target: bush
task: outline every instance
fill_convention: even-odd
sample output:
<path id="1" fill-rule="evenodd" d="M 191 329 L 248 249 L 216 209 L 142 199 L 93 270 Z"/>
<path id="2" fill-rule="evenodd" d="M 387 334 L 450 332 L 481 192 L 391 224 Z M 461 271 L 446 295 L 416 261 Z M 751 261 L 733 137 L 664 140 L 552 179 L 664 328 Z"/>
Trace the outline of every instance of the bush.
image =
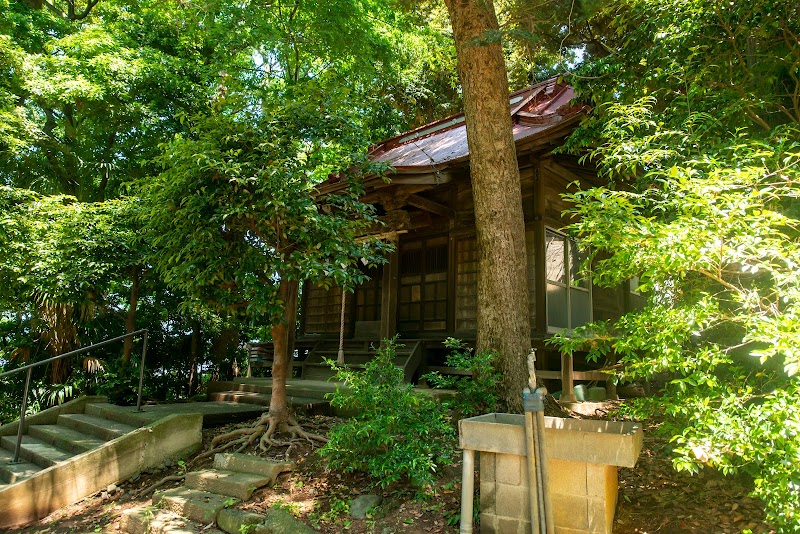
<path id="1" fill-rule="evenodd" d="M 347 388 L 339 390 L 329 396 L 332 405 L 353 414 L 353 419 L 335 426 L 329 434 L 330 440 L 320 451 L 332 469 L 363 472 L 376 479 L 383 488 L 397 481 L 406 480 L 418 488 L 433 484 L 438 466 L 450 464 L 454 448 L 455 433 L 443 406 L 427 395 L 414 393 L 412 385 L 404 382 L 402 370 L 394 365 L 396 342 L 388 339 L 361 373 L 331 362 L 337 373 L 337 380 L 344 382 Z"/>
<path id="2" fill-rule="evenodd" d="M 444 402 L 448 407 L 454 410 L 459 418 L 464 418 L 487 413 L 495 412 L 498 403 L 497 390 L 501 375 L 493 367 L 494 355 L 488 352 L 481 352 L 475 353 L 458 339 L 447 338 L 444 345 L 452 351 L 446 359 L 447 366 L 471 373 L 471 376 L 446 376 L 436 372 L 429 373 L 423 376 L 433 387 L 457 390 L 454 398 Z"/>

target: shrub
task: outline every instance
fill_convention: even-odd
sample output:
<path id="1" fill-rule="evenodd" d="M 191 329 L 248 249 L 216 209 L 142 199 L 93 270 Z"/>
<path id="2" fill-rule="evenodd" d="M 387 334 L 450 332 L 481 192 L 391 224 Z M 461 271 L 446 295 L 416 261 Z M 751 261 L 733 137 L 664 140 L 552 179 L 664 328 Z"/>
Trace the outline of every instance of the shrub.
<path id="1" fill-rule="evenodd" d="M 444 345 L 452 351 L 447 357 L 446 362 L 448 366 L 464 371 L 470 372 L 471 376 L 457 376 L 443 375 L 434 371 L 423 376 L 433 386 L 437 388 L 457 390 L 455 397 L 444 402 L 447 406 L 455 411 L 459 418 L 464 418 L 496 411 L 498 401 L 497 390 L 501 375 L 493 367 L 494 355 L 488 352 L 481 352 L 475 353 L 458 339 L 447 338 Z"/>
<path id="2" fill-rule="evenodd" d="M 394 339 L 385 341 L 382 348 L 377 349 L 375 358 L 370 361 L 361 372 L 330 362 L 337 372 L 337 379 L 345 383 L 348 389 L 340 389 L 329 396 L 332 405 L 355 415 L 352 419 L 335 426 L 329 434 L 330 441 L 320 450 L 331 468 L 363 472 L 377 480 L 382 487 L 404 479 L 419 488 L 433 484 L 438 466 L 450 464 L 454 447 L 455 433 L 442 405 L 427 395 L 414 393 L 412 385 L 404 382 L 402 370 L 394 365 L 396 343 Z"/>

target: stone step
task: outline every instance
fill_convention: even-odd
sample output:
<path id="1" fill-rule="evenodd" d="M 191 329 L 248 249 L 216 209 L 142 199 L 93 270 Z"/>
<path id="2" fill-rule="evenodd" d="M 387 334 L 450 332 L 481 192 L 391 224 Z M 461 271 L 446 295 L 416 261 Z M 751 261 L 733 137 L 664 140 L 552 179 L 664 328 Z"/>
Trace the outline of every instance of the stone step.
<path id="1" fill-rule="evenodd" d="M 239 499 L 184 487 L 179 487 L 153 495 L 153 504 L 204 525 L 215 522 L 219 511 L 240 502 Z"/>
<path id="2" fill-rule="evenodd" d="M 336 375 L 336 373 L 330 369 L 327 365 L 319 366 L 308 364 L 304 367 L 303 377 L 314 380 L 328 380 Z"/>
<path id="3" fill-rule="evenodd" d="M 270 478 L 262 475 L 217 469 L 207 469 L 187 473 L 185 479 L 185 486 L 189 488 L 229 496 L 245 501 L 249 499 L 255 490 L 264 486 L 270 482 Z"/>
<path id="4" fill-rule="evenodd" d="M 32 436 L 22 435 L 22 445 L 20 451 L 20 458 L 43 467 L 49 467 L 72 457 L 74 454 L 70 452 L 62 450 Z M 0 439 L 0 445 L 7 450 L 13 451 L 16 443 L 16 436 L 5 436 Z"/>
<path id="5" fill-rule="evenodd" d="M 73 429 L 88 434 L 96 436 L 105 440 L 112 440 L 131 432 L 137 428 L 137 427 L 91 415 L 83 414 L 63 414 L 58 417 L 58 425 Z"/>
<path id="6" fill-rule="evenodd" d="M 269 394 L 239 391 L 213 392 L 209 397 L 210 400 L 218 401 L 243 403 L 269 406 L 271 395 Z M 287 399 L 290 405 L 295 406 L 305 406 L 317 404 L 327 404 L 327 401 L 317 398 L 313 398 L 291 395 L 287 395 Z"/>
<path id="7" fill-rule="evenodd" d="M 11 463 L 13 460 L 13 452 L 0 449 L 0 483 L 7 484 L 12 484 L 21 480 L 28 478 L 42 469 L 39 465 L 24 461 L 18 463 Z M 13 439 L 16 440 L 16 435 Z"/>
<path id="8" fill-rule="evenodd" d="M 271 485 L 281 473 L 294 470 L 294 465 L 290 462 L 276 462 L 268 460 L 252 455 L 240 453 L 216 453 L 214 459 L 214 467 L 215 469 L 260 475 L 268 478 Z"/>
<path id="9" fill-rule="evenodd" d="M 135 427 L 140 427 L 144 426 L 150 422 L 148 418 L 130 411 L 123 410 L 113 405 L 105 403 L 92 403 L 86 405 L 84 413 L 86 414 Z"/>
<path id="10" fill-rule="evenodd" d="M 63 450 L 78 454 L 97 448 L 103 445 L 107 441 L 63 426 L 55 425 L 31 425 L 27 431 L 30 436 L 41 440 Z"/>
<path id="11" fill-rule="evenodd" d="M 325 381 L 298 380 L 294 383 L 290 382 L 286 384 L 287 395 L 308 398 L 315 398 L 324 400 L 325 395 L 345 387 L 343 384 Z M 259 379 L 259 382 L 243 382 L 237 381 L 232 383 L 228 383 L 226 388 L 219 387 L 214 391 L 236 391 L 271 394 L 272 390 L 272 383 L 270 379 Z M 224 383 L 219 383 L 220 387 Z"/>
<path id="12" fill-rule="evenodd" d="M 207 529 L 205 525 L 197 525 L 171 511 L 155 509 L 151 506 L 138 506 L 124 511 L 120 519 L 120 529 L 131 534 L 194 534 L 201 532 L 208 534 L 223 534 L 220 530 L 213 528 Z"/>
<path id="13" fill-rule="evenodd" d="M 355 369 L 362 369 L 366 367 L 366 364 L 370 362 L 373 358 L 370 357 L 366 358 L 349 357 L 345 356 L 345 366 Z M 308 361 L 303 368 L 305 373 L 309 367 L 320 367 L 330 369 L 332 370 L 329 364 L 323 361 Z M 397 357 L 392 360 L 395 366 L 403 368 L 408 360 L 408 357 Z"/>

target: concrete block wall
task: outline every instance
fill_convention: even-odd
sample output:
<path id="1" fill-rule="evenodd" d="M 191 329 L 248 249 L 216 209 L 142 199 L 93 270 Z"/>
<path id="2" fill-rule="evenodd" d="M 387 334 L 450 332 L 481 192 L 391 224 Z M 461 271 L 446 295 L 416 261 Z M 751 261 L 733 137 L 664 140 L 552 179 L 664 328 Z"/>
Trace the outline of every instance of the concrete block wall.
<path id="1" fill-rule="evenodd" d="M 550 490 L 556 534 L 610 534 L 612 530 L 618 485 L 617 466 L 549 459 L 548 463 L 550 472 Z M 527 458 L 523 455 L 480 452 L 480 484 L 481 534 L 526 534 L 530 532 L 529 484 L 527 470 Z"/>

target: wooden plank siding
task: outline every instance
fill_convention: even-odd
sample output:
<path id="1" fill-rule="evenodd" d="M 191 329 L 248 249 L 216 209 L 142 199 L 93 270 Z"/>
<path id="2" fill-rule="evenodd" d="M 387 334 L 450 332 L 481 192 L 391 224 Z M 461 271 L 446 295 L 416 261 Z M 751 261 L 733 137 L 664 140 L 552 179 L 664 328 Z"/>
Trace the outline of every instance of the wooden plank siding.
<path id="1" fill-rule="evenodd" d="M 414 192 L 414 196 L 448 208 L 451 218 L 429 213 L 431 224 L 411 230 L 399 236 L 396 251 L 390 259 L 391 263 L 370 274 L 372 279 L 356 289 L 354 296 L 348 295 L 346 318 L 348 336 L 353 334 L 357 322 L 376 322 L 381 337 L 389 337 L 399 331 L 405 338 L 456 337 L 473 340 L 476 331 L 478 253 L 475 233 L 472 192 L 468 172 L 455 172 L 450 182 Z M 529 155 L 520 160 L 523 209 L 526 219 L 525 241 L 528 263 L 529 314 L 534 345 L 542 348 L 542 340 L 547 337 L 546 283 L 544 259 L 545 229 L 559 230 L 571 222 L 563 213 L 572 206 L 560 197 L 576 179 L 588 186 L 589 171 L 583 170 L 567 156 L 549 156 L 540 160 Z M 338 334 L 341 291 L 336 286 L 327 289 L 307 284 L 303 310 L 303 333 L 308 334 Z M 620 316 L 626 310 L 627 289 L 592 287 L 592 312 L 594 320 L 605 320 Z M 419 215 L 416 207 L 410 207 L 411 219 Z"/>

